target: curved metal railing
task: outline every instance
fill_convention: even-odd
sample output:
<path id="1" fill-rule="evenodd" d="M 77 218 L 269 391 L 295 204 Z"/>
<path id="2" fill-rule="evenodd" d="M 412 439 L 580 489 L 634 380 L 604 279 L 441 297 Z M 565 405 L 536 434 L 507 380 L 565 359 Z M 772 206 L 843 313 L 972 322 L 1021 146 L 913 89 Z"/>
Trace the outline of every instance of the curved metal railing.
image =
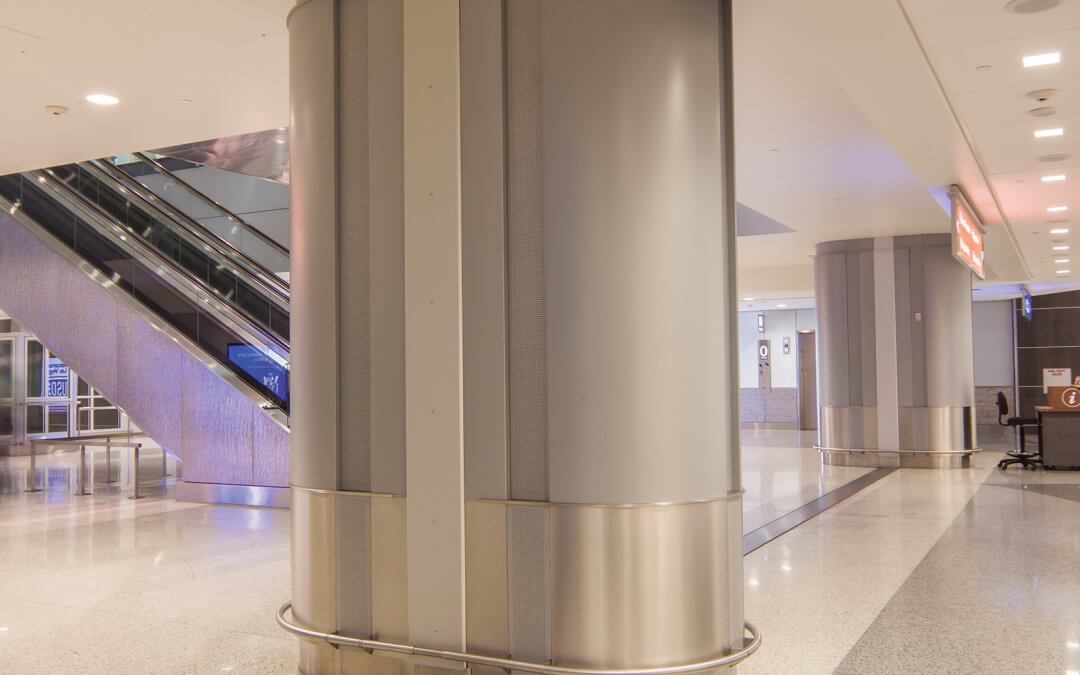
<path id="1" fill-rule="evenodd" d="M 277 612 L 277 623 L 285 630 L 301 638 L 326 642 L 332 645 L 426 657 L 474 665 L 478 665 L 543 675 L 681 675 L 737 665 L 758 650 L 761 644 L 761 638 L 756 628 L 748 622 L 744 626 L 750 637 L 739 650 L 716 658 L 681 665 L 638 669 L 598 669 L 567 667 L 536 663 L 470 653 L 432 649 L 413 645 L 350 637 L 313 630 L 293 623 L 286 618 L 291 609 L 291 602 L 285 602 Z"/>

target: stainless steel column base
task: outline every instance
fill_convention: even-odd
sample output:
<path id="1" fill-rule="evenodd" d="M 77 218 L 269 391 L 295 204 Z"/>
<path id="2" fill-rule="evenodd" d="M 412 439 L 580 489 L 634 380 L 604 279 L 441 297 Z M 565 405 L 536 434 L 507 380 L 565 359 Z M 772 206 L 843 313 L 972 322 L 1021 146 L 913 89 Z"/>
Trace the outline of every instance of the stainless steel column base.
<path id="1" fill-rule="evenodd" d="M 829 465 L 855 467 L 875 467 L 945 469 L 966 468 L 970 467 L 971 456 L 980 449 L 957 451 L 891 451 L 868 449 L 842 449 L 814 446 L 821 454 L 823 463 Z"/>

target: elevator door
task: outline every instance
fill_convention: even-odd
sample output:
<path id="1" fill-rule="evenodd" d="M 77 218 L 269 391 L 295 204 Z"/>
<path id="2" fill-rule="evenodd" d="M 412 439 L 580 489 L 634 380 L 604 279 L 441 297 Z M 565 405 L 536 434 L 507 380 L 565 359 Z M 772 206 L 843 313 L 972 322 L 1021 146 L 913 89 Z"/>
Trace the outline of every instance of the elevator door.
<path id="1" fill-rule="evenodd" d="M 817 387 L 816 366 L 816 333 L 811 331 L 797 333 L 798 383 L 799 428 L 803 430 L 816 430 L 818 425 Z"/>

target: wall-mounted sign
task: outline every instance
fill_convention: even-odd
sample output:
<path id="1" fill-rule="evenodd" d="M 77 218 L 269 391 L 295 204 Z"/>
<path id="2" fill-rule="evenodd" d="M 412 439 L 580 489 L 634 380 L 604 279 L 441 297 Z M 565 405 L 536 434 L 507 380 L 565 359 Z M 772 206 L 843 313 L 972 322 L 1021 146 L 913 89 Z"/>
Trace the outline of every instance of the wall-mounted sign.
<path id="1" fill-rule="evenodd" d="M 980 280 L 985 278 L 984 260 L 985 256 L 984 243 L 984 231 L 981 224 L 974 211 L 961 192 L 958 186 L 952 186 L 951 192 L 952 214 L 952 252 L 954 257 L 971 269 Z"/>
<path id="2" fill-rule="evenodd" d="M 1043 392 L 1047 394 L 1049 387 L 1069 387 L 1072 383 L 1072 379 L 1071 368 L 1043 368 Z"/>
<path id="3" fill-rule="evenodd" d="M 1073 386 L 1067 387 L 1051 387 L 1048 392 L 1047 399 L 1047 405 L 1051 408 L 1057 410 L 1076 410 L 1080 409 L 1080 388 Z"/>
<path id="4" fill-rule="evenodd" d="M 771 387 L 771 348 L 769 339 L 758 339 L 758 384 L 759 388 L 766 389 Z"/>
<path id="5" fill-rule="evenodd" d="M 760 312 L 757 316 L 757 329 L 759 333 L 765 333 L 765 314 Z"/>
<path id="6" fill-rule="evenodd" d="M 228 359 L 265 387 L 283 402 L 287 403 L 289 399 L 289 387 L 288 383 L 289 371 L 287 365 L 281 362 L 265 351 L 257 347 L 244 344 L 228 344 Z"/>
<path id="7" fill-rule="evenodd" d="M 1032 320 L 1033 316 L 1033 304 L 1032 297 L 1026 286 L 1021 286 L 1021 312 L 1023 317 L 1028 320 Z"/>

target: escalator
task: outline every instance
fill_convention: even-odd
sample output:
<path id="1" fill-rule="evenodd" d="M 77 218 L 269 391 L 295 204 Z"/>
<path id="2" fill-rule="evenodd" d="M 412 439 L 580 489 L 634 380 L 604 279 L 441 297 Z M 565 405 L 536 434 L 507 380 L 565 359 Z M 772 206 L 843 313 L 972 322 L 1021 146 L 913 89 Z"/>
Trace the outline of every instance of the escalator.
<path id="1" fill-rule="evenodd" d="M 289 287 L 281 272 L 288 270 L 288 251 L 221 207 L 227 228 L 206 228 L 179 199 L 166 200 L 143 185 L 134 172 L 167 172 L 150 156 L 136 156 L 138 161 L 95 160 L 0 177 L 0 205 L 6 212 L 0 224 L 0 301 L 14 308 L 9 312 L 81 371 L 96 372 L 95 383 L 173 455 L 184 456 L 186 480 L 234 485 L 287 486 L 288 442 Z M 205 210 L 214 208 L 212 201 L 177 180 L 172 190 Z M 41 298 L 33 298 L 35 286 L 26 280 L 43 271 Z M 72 333 L 93 333 L 101 329 L 103 347 Z M 95 302 L 107 320 L 96 323 Z M 28 239 L 18 226 L 37 237 Z"/>

